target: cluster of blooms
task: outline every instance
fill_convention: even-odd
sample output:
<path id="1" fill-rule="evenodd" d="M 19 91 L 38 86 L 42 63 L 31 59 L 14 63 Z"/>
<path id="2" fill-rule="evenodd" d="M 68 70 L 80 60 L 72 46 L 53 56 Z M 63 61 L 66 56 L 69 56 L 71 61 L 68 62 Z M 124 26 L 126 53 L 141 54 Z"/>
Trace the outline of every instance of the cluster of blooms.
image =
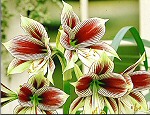
<path id="1" fill-rule="evenodd" d="M 2 88 L 1 93 L 1 105 L 3 106 L 12 101 L 18 99 L 20 104 L 14 108 L 14 114 L 55 114 L 58 112 L 56 110 L 64 104 L 69 96 L 63 91 L 59 89 L 54 87 L 50 87 L 50 82 L 55 86 L 52 78 L 55 67 L 54 61 L 52 60 L 54 56 L 61 54 L 61 59 L 64 58 L 66 67 L 64 68 L 63 73 L 69 70 L 74 67 L 76 62 L 79 58 L 82 63 L 87 66 L 88 69 L 86 74 L 84 74 L 80 71 L 80 75 L 78 79 L 75 83 L 72 83 L 75 88 L 75 91 L 78 97 L 74 100 L 70 106 L 69 114 L 74 114 L 82 108 L 82 114 L 99 114 L 106 113 L 105 108 L 107 108 L 110 114 L 127 113 L 134 113 L 138 111 L 148 111 L 147 103 L 144 97 L 141 92 L 143 90 L 150 89 L 150 72 L 146 71 L 134 71 L 141 62 L 145 60 L 145 52 L 137 62 L 129 67 L 121 73 L 117 73 L 113 72 L 114 67 L 114 63 L 108 56 L 113 56 L 119 58 L 116 52 L 111 46 L 104 42 L 99 40 L 104 36 L 105 30 L 105 24 L 109 19 L 91 18 L 80 22 L 79 18 L 74 12 L 71 6 L 63 1 L 64 6 L 61 15 L 61 27 L 59 31 L 60 36 L 57 40 L 60 47 L 53 48 L 50 44 L 50 39 L 46 31 L 42 25 L 38 22 L 29 18 L 21 16 L 21 26 L 28 35 L 19 35 L 15 37 L 9 41 L 3 44 L 6 48 L 14 57 L 8 68 L 8 74 L 22 73 L 24 71 L 28 69 L 30 78 L 27 82 L 20 86 L 19 92 L 17 93 L 14 92 L 1 83 Z M 64 52 L 61 48 L 65 48 Z"/>

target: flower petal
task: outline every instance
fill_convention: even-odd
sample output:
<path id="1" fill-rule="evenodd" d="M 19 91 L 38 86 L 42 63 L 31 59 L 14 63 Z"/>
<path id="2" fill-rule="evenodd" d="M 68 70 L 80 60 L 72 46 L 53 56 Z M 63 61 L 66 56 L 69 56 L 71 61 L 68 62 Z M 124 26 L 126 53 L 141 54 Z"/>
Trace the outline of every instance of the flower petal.
<path id="1" fill-rule="evenodd" d="M 16 58 L 14 58 L 11 62 L 8 67 L 7 74 L 9 75 L 10 74 L 21 73 L 25 71 L 27 68 L 28 70 L 30 66 L 32 62 L 33 61 L 20 60 Z"/>
<path id="2" fill-rule="evenodd" d="M 19 105 L 17 105 L 14 110 L 13 113 L 16 114 L 57 114 L 57 112 L 55 111 L 47 110 L 49 111 L 44 110 L 40 110 L 39 108 L 34 109 L 34 106 L 30 107 L 26 107 Z"/>
<path id="3" fill-rule="evenodd" d="M 92 114 L 101 114 L 103 112 L 104 106 L 104 97 L 98 94 L 98 92 L 95 92 L 95 95 L 93 91 L 93 93 L 91 102 L 92 104 Z"/>
<path id="4" fill-rule="evenodd" d="M 60 40 L 61 45 L 65 48 L 69 50 L 75 50 L 75 49 L 72 45 L 71 47 L 70 41 L 71 43 L 71 39 L 69 35 L 62 30 L 59 30 L 61 34 L 60 37 L 61 37 Z"/>
<path id="5" fill-rule="evenodd" d="M 150 72 L 146 71 L 138 71 L 134 72 L 130 74 L 129 74 L 132 80 L 134 87 L 133 91 L 134 90 L 139 90 L 137 91 L 145 90 L 150 88 Z"/>
<path id="6" fill-rule="evenodd" d="M 78 57 L 76 53 L 72 51 L 68 50 L 66 50 L 64 56 L 65 54 L 66 61 L 67 59 L 67 64 L 63 71 L 63 73 L 68 70 L 74 67 L 75 63 L 78 59 Z"/>
<path id="7" fill-rule="evenodd" d="M 143 53 L 143 54 L 139 60 L 134 64 L 128 67 L 122 74 L 127 74 L 132 73 L 141 62 L 145 60 L 145 53 Z"/>
<path id="8" fill-rule="evenodd" d="M 91 18 L 89 19 L 88 19 L 82 22 L 73 28 L 74 33 L 76 33 L 75 36 L 76 45 L 77 45 L 77 43 L 80 48 L 83 47 L 81 48 L 86 47 L 92 45 L 99 41 L 103 36 L 105 32 L 105 23 L 107 20 L 99 18 Z"/>
<path id="9" fill-rule="evenodd" d="M 21 17 L 21 26 L 25 31 L 26 32 L 33 37 L 43 42 L 44 44 L 45 42 L 45 40 L 43 39 L 48 38 L 47 32 L 46 31 L 42 24 L 41 24 L 38 22 L 32 19 L 22 16 Z"/>
<path id="10" fill-rule="evenodd" d="M 131 97 L 134 107 L 134 111 L 136 111 L 140 109 L 141 110 L 147 111 L 148 109 L 148 107 L 147 102 L 143 94 L 139 92 L 132 92 L 128 95 Z"/>
<path id="11" fill-rule="evenodd" d="M 89 70 L 89 73 L 93 72 L 98 75 L 103 74 L 108 72 L 112 72 L 114 68 L 114 65 L 112 61 L 110 60 L 105 52 L 104 51 L 101 55 L 101 58 L 97 61 L 92 64 Z"/>
<path id="12" fill-rule="evenodd" d="M 130 76 L 126 74 L 124 75 L 123 76 L 126 82 L 127 86 L 126 85 L 127 89 L 127 93 L 124 95 L 128 95 L 133 89 L 133 83 Z"/>
<path id="13" fill-rule="evenodd" d="M 102 70 L 103 70 L 104 66 L 103 62 L 101 60 L 97 60 L 99 61 L 94 62 L 89 69 L 89 73 L 93 73 L 92 72 L 98 75 L 101 74 Z"/>
<path id="14" fill-rule="evenodd" d="M 43 110 L 43 114 L 44 113 L 48 115 L 54 114 L 54 115 L 58 114 L 57 111 L 49 110 Z"/>
<path id="15" fill-rule="evenodd" d="M 107 107 L 108 107 L 110 114 L 118 114 L 118 106 L 115 100 L 116 99 L 105 97 L 104 99 Z"/>
<path id="16" fill-rule="evenodd" d="M 71 103 L 69 111 L 69 114 L 75 114 L 78 109 L 82 107 L 83 107 L 85 99 L 84 97 L 78 97 Z"/>
<path id="17" fill-rule="evenodd" d="M 90 84 L 93 80 L 92 75 L 90 74 L 88 75 L 86 75 L 80 78 L 77 83 L 76 86 L 76 90 L 75 90 L 78 96 L 85 97 L 92 95 L 92 92 L 90 88 Z"/>
<path id="18" fill-rule="evenodd" d="M 63 1 L 63 5 L 64 5 L 61 16 L 61 22 L 62 26 L 65 25 L 70 26 L 68 27 L 73 28 L 80 22 L 78 17 L 74 12 L 71 5 L 68 4 Z"/>
<path id="19" fill-rule="evenodd" d="M 82 62 L 83 64 L 89 68 L 90 68 L 93 63 L 94 62 L 98 60 L 99 60 L 100 56 L 100 55 L 96 53 L 94 49 L 84 48 L 79 48 L 81 49 L 76 49 L 76 52 L 79 58 Z"/>
<path id="20" fill-rule="evenodd" d="M 100 51 L 98 50 L 103 50 L 110 53 L 111 54 L 113 55 L 111 56 L 118 57 L 116 58 L 120 59 L 118 55 L 114 49 L 108 44 L 104 42 L 101 41 L 93 45 L 86 47 L 89 48 L 94 49 L 98 52 Z"/>
<path id="21" fill-rule="evenodd" d="M 10 102 L 11 102 L 17 99 L 18 98 L 16 93 L 14 92 L 3 84 L 1 82 L 1 107 L 2 107 Z"/>
<path id="22" fill-rule="evenodd" d="M 40 59 L 38 60 L 34 60 L 31 66 L 30 65 L 30 69 L 29 73 L 30 71 L 30 76 L 32 76 L 39 73 L 39 71 L 43 71 L 45 75 L 47 71 L 48 70 L 44 70 L 47 69 L 48 61 L 47 59 Z"/>
<path id="23" fill-rule="evenodd" d="M 33 60 L 43 58 L 47 55 L 47 50 L 43 43 L 38 40 L 27 35 L 20 35 L 15 37 L 9 41 L 5 43 L 3 43 L 3 44 L 10 53 L 15 57 L 21 60 Z"/>
<path id="24" fill-rule="evenodd" d="M 92 96 L 88 96 L 87 98 L 86 96 L 84 103 L 83 114 L 92 114 Z"/>
<path id="25" fill-rule="evenodd" d="M 16 114 L 25 114 L 28 109 L 30 109 L 30 107 L 26 107 L 19 105 L 18 105 L 14 108 L 13 113 Z"/>
<path id="26" fill-rule="evenodd" d="M 132 101 L 131 100 L 128 95 L 127 96 L 123 96 L 120 100 L 120 103 L 118 104 L 119 106 L 119 114 L 134 114 L 134 110 Z M 118 100 L 119 100 L 119 99 L 118 98 Z"/>
<path id="27" fill-rule="evenodd" d="M 45 86 L 49 86 L 49 82 L 47 78 L 44 77 L 44 73 L 43 72 L 39 72 L 39 73 L 29 78 L 31 79 L 28 80 L 28 84 L 31 84 L 35 89 L 39 89 Z"/>
<path id="28" fill-rule="evenodd" d="M 52 76 L 55 69 L 55 66 L 54 62 L 50 57 L 48 67 L 48 73 L 47 77 L 50 82 L 54 85 L 54 84 Z"/>
<path id="29" fill-rule="evenodd" d="M 31 100 L 30 97 L 34 95 L 33 94 L 36 90 L 31 84 L 25 83 L 21 86 L 19 93 L 18 92 L 18 97 L 19 101 L 22 106 L 32 106 Z"/>
<path id="30" fill-rule="evenodd" d="M 35 92 L 35 94 L 36 94 L 41 98 L 42 98 L 41 102 L 40 100 L 39 103 L 38 107 L 43 110 L 55 110 L 62 106 L 64 104 L 68 97 L 68 95 L 64 92 L 57 88 L 45 86 L 46 87 L 43 87 Z"/>
<path id="31" fill-rule="evenodd" d="M 100 84 L 100 87 L 98 91 L 100 95 L 102 95 L 108 97 L 118 98 L 124 95 L 127 91 L 126 85 L 126 81 L 125 80 L 121 74 L 113 73 L 106 73 L 108 74 L 104 74 L 100 76 L 99 77 L 99 81 L 104 84 Z"/>

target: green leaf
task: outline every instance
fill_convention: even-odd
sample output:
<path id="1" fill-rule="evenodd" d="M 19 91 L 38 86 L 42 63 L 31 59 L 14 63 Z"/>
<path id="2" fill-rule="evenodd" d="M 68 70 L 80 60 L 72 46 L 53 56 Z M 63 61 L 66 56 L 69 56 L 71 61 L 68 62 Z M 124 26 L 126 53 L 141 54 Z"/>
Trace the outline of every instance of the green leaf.
<path id="1" fill-rule="evenodd" d="M 82 75 L 83 77 L 83 74 L 80 69 L 78 65 L 76 63 L 74 66 L 74 71 L 77 79 L 79 79 Z"/>
<path id="2" fill-rule="evenodd" d="M 111 44 L 112 47 L 117 51 L 117 50 L 119 46 L 121 41 L 124 37 L 127 32 L 130 31 L 132 35 L 133 36 L 135 41 L 136 41 L 139 51 L 139 52 L 141 55 L 145 52 L 147 51 L 145 50 L 143 42 L 140 36 L 138 31 L 137 31 L 135 27 L 131 26 L 125 26 L 127 27 L 123 27 L 117 34 Z M 148 70 L 148 66 L 147 55 L 146 58 L 144 62 L 145 69 Z M 112 59 L 113 61 L 113 56 Z"/>
<path id="3" fill-rule="evenodd" d="M 150 41 L 148 40 L 142 39 L 142 40 L 144 44 L 144 46 L 149 47 L 150 49 Z M 132 39 L 124 39 L 124 41 L 128 41 L 132 43 L 134 43 L 136 42 Z"/>
<path id="4" fill-rule="evenodd" d="M 60 31 L 58 31 L 58 33 L 56 39 L 56 48 L 62 52 L 63 54 L 64 52 L 64 47 L 62 47 L 62 45 L 60 43 L 60 38 L 61 34 Z M 60 30 L 62 30 L 62 29 L 61 25 L 59 29 Z"/>
<path id="5" fill-rule="evenodd" d="M 69 81 L 64 81 L 63 84 L 63 88 L 64 92 L 68 94 L 69 95 L 70 95 L 63 106 L 63 114 L 68 114 L 69 113 L 69 109 L 71 102 L 71 94 L 70 90 L 71 92 L 70 85 Z"/>
<path id="6" fill-rule="evenodd" d="M 72 69 L 70 69 L 66 71 L 63 73 L 63 80 L 65 81 L 73 79 L 72 78 Z"/>

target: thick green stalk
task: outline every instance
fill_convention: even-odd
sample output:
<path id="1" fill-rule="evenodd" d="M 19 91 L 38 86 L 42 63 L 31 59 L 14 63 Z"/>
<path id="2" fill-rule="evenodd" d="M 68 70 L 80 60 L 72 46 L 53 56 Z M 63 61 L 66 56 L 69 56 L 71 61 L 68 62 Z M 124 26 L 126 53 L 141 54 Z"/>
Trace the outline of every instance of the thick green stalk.
<path id="1" fill-rule="evenodd" d="M 71 89 L 69 81 L 64 81 L 63 84 L 63 88 L 64 92 L 68 94 L 69 95 L 70 95 L 69 97 L 63 106 L 63 114 L 69 114 L 69 110 L 71 102 L 71 92 L 70 93 Z"/>
<path id="2" fill-rule="evenodd" d="M 63 106 L 63 114 L 69 114 L 69 110 L 71 102 L 71 90 L 72 88 L 71 89 L 70 84 L 68 80 L 67 81 L 63 81 L 63 91 L 69 95 L 70 95 L 69 97 Z M 66 67 L 67 63 L 64 56 L 62 52 L 57 49 L 53 50 L 55 51 L 55 53 L 59 59 L 62 67 L 62 73 L 65 67 Z M 65 75 L 70 75 L 68 74 L 63 74 L 63 77 L 65 77 Z"/>

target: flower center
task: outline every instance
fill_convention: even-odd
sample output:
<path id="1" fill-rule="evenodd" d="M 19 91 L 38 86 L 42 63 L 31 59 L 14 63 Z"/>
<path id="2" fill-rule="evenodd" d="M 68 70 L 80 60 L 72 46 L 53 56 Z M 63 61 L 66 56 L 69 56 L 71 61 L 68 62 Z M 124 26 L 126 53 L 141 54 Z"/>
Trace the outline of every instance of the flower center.
<path id="1" fill-rule="evenodd" d="M 100 82 L 101 81 L 94 79 L 96 80 L 93 80 L 90 84 L 90 85 L 91 90 L 96 90 L 95 89 L 95 87 L 97 91 L 100 87 L 100 85 L 104 85 L 104 83 Z M 93 88 L 94 88 L 94 89 L 93 89 Z"/>
<path id="2" fill-rule="evenodd" d="M 31 98 L 30 96 L 31 102 L 34 106 L 38 106 L 40 100 L 42 100 L 42 98 L 39 98 L 38 95 L 34 94 Z"/>
<path id="3" fill-rule="evenodd" d="M 71 46 L 75 47 L 77 42 L 76 40 L 71 40 L 70 43 Z"/>

